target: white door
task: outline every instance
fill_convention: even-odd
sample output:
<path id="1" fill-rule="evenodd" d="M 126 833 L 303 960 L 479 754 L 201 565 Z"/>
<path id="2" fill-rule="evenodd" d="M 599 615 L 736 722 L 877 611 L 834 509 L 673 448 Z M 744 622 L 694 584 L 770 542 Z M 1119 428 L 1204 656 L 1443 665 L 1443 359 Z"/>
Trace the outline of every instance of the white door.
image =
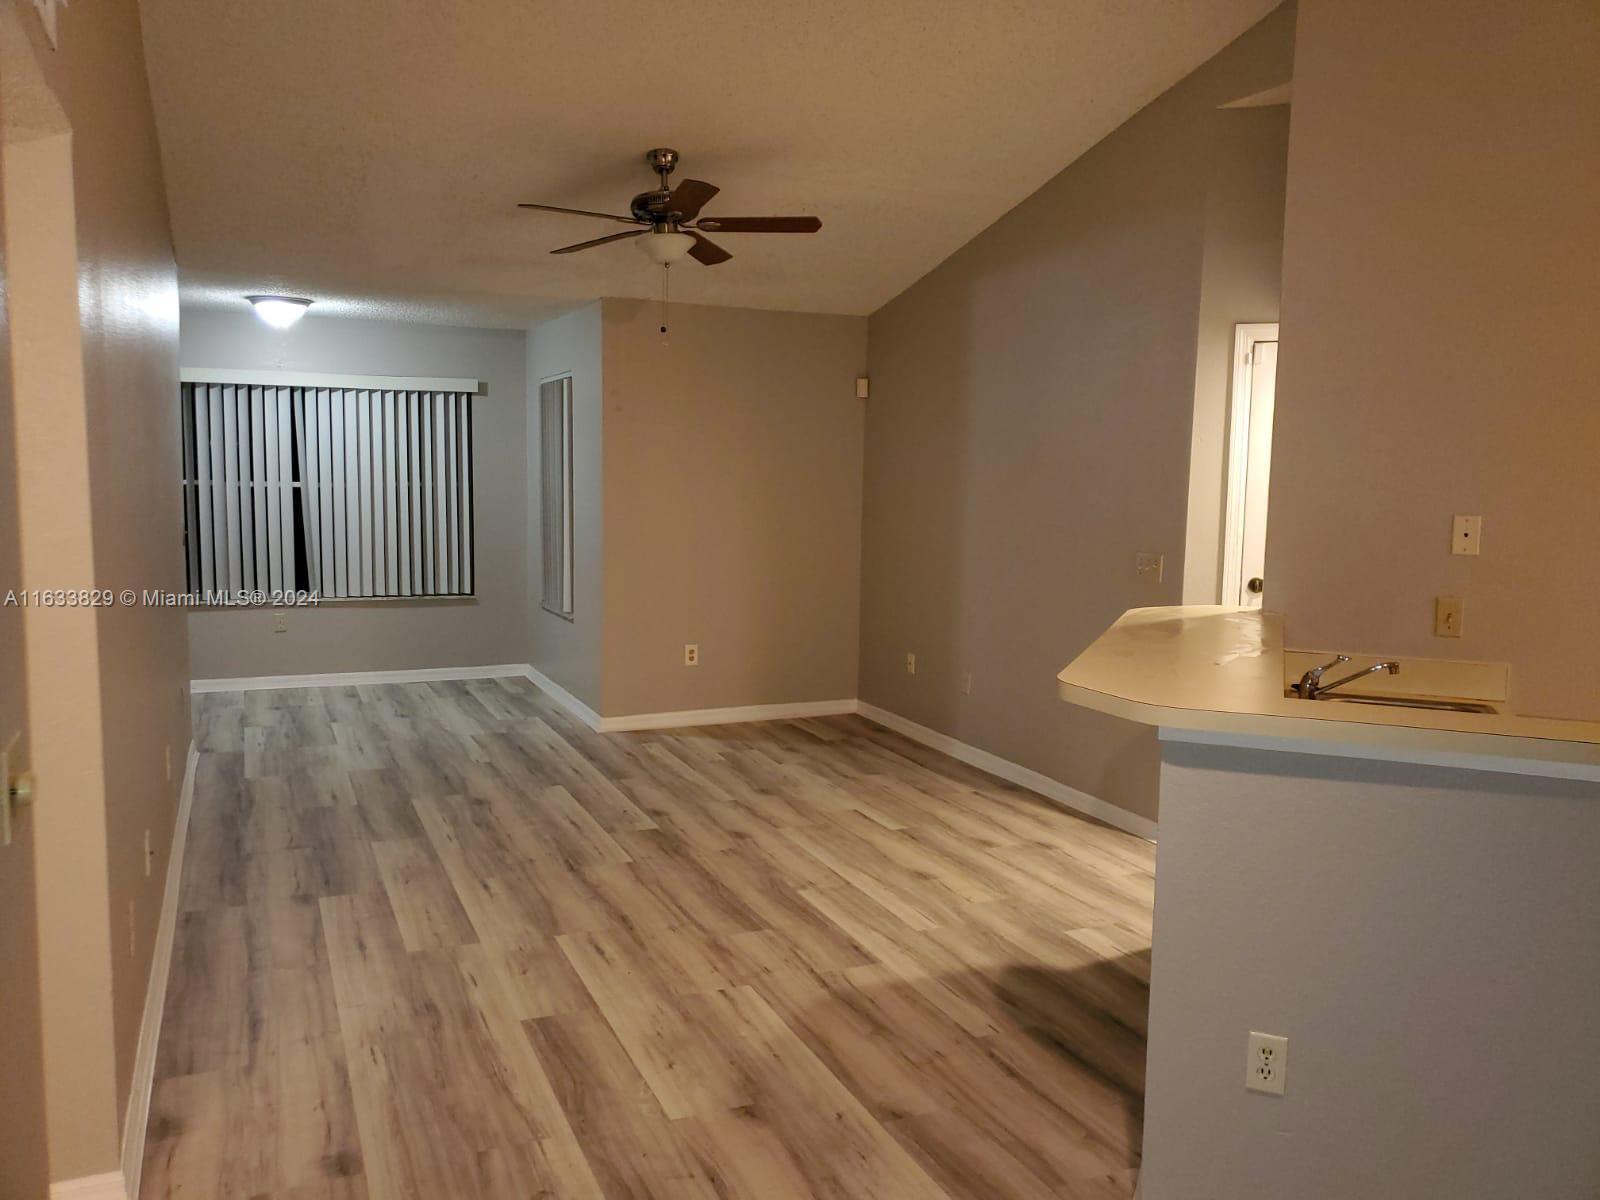
<path id="1" fill-rule="evenodd" d="M 1224 558 L 1223 603 L 1260 608 L 1265 582 L 1265 557 L 1278 342 L 1276 324 L 1239 325 L 1236 340 L 1235 375 L 1230 426 L 1227 533 Z"/>
<path id="2" fill-rule="evenodd" d="M 15 802 L 9 791 L 29 762 L 26 726 L 23 609 L 0 603 L 0 786 L 0 920 L 0 971 L 4 971 L 4 986 L 0 990 L 0 1196 L 22 1200 L 43 1200 L 49 1190 L 45 1140 L 41 1018 L 37 950 L 34 852 L 31 811 Z M 9 292 L 5 248 L 5 153 L 0 150 L 0 597 L 22 590 L 10 354 Z"/>

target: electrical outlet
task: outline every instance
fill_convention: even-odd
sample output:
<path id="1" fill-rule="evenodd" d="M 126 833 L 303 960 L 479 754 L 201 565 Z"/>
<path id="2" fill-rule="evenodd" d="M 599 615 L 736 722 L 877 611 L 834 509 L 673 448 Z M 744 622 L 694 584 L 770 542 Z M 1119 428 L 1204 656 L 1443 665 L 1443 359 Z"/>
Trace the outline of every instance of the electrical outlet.
<path id="1" fill-rule="evenodd" d="M 1458 597 L 1438 596 L 1436 600 L 1434 634 L 1439 637 L 1458 638 L 1463 637 L 1464 609 L 1464 601 Z"/>
<path id="2" fill-rule="evenodd" d="M 1286 1037 L 1253 1032 L 1248 1036 L 1247 1053 L 1246 1088 L 1251 1091 L 1274 1095 L 1284 1095 L 1286 1085 L 1287 1055 L 1288 1042 Z"/>
<path id="3" fill-rule="evenodd" d="M 1164 574 L 1164 555 L 1147 552 L 1138 552 L 1135 557 L 1135 566 L 1136 574 L 1142 578 L 1154 582 L 1161 582 Z"/>
<path id="4" fill-rule="evenodd" d="M 168 782 L 171 782 L 173 778 L 171 744 L 167 743 L 164 747 L 164 759 L 165 777 Z"/>
<path id="5" fill-rule="evenodd" d="M 147 828 L 144 832 L 144 846 L 145 874 L 147 878 L 152 874 L 154 857 L 151 831 Z"/>
<path id="6" fill-rule="evenodd" d="M 1481 552 L 1482 517 L 1474 515 L 1456 515 L 1453 520 L 1451 539 L 1451 555 L 1478 556 Z"/>
<path id="7" fill-rule="evenodd" d="M 906 673 L 912 675 L 916 675 L 916 657 L 915 653 L 907 652 L 905 661 Z"/>
<path id="8" fill-rule="evenodd" d="M 286 613 L 283 611 L 274 611 L 273 616 L 273 629 L 274 633 L 286 633 Z"/>
<path id="9" fill-rule="evenodd" d="M 691 667 L 699 665 L 699 649 L 697 644 L 685 644 L 684 649 L 684 665 Z"/>
<path id="10" fill-rule="evenodd" d="M 972 695 L 973 687 L 974 677 L 971 671 L 965 673 L 963 680 L 963 685 L 962 689 L 964 695 Z"/>

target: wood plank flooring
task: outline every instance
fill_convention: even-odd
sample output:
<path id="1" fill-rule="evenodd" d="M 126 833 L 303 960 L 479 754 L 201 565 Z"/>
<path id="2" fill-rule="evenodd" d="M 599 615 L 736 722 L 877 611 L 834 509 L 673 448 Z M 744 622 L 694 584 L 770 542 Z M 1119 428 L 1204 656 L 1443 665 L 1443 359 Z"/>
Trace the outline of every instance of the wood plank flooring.
<path id="1" fill-rule="evenodd" d="M 521 679 L 208 695 L 196 699 L 198 777 L 148 1138 L 142 1200 L 730 1199 L 1014 1200 L 1131 1197 L 1140 1142 L 1154 847 L 1069 813 L 855 717 L 624 735 L 595 735 Z"/>

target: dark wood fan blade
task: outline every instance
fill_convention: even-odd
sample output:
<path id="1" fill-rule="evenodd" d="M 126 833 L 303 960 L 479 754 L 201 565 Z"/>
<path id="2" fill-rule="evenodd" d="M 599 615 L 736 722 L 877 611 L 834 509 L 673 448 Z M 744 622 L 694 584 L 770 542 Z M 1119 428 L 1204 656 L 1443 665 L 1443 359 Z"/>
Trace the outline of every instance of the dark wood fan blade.
<path id="1" fill-rule="evenodd" d="M 709 232 L 762 232 L 785 233 L 810 233 L 820 231 L 821 220 L 813 216 L 796 216 L 792 217 L 707 217 L 698 222 L 698 227 Z"/>
<path id="2" fill-rule="evenodd" d="M 519 203 L 518 207 L 521 208 L 583 216 L 631 224 L 640 224 L 635 218 L 572 208 L 532 203 Z"/>
<path id="3" fill-rule="evenodd" d="M 689 251 L 689 255 L 704 265 L 716 265 L 732 258 L 732 254 L 691 229 L 690 234 L 694 239 L 694 244 Z"/>
<path id="4" fill-rule="evenodd" d="M 562 247 L 551 251 L 552 254 L 566 254 L 609 243 L 641 236 L 650 231 L 646 229 L 637 229 L 594 239 Z"/>
<path id="5" fill-rule="evenodd" d="M 707 182 L 691 179 L 684 179 L 672 190 L 669 208 L 678 213 L 681 220 L 690 220 L 697 216 L 704 205 L 719 192 L 719 188 Z"/>

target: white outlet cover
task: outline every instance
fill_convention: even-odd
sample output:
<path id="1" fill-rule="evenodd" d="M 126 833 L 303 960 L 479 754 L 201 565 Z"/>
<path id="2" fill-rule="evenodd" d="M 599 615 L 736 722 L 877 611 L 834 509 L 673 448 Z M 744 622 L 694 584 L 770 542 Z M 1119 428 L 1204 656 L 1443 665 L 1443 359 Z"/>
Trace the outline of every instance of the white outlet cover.
<path id="1" fill-rule="evenodd" d="M 1284 1095 L 1286 1086 L 1288 1038 L 1251 1031 L 1247 1040 L 1246 1090 L 1273 1095 Z"/>
<path id="2" fill-rule="evenodd" d="M 1482 517 L 1475 515 L 1456 515 L 1452 522 L 1451 551 L 1454 556 L 1477 556 L 1481 555 Z"/>

